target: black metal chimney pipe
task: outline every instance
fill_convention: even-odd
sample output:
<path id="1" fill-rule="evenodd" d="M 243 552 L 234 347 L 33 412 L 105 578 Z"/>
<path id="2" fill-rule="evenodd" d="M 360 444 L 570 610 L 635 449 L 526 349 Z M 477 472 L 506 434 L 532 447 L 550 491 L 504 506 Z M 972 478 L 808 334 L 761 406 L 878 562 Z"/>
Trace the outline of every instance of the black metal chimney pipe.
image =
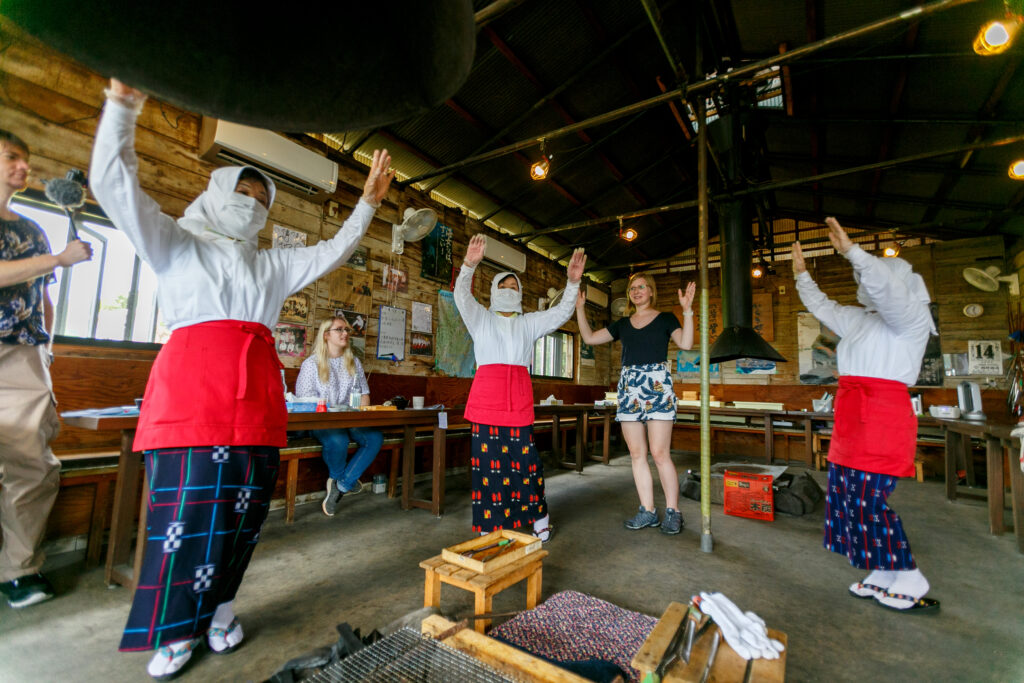
<path id="1" fill-rule="evenodd" d="M 719 232 L 722 248 L 722 280 L 723 330 L 709 351 L 710 362 L 716 363 L 743 358 L 750 358 L 786 362 L 784 358 L 755 332 L 752 326 L 752 282 L 751 278 L 752 248 L 750 235 L 751 215 L 748 198 L 739 198 L 735 200 L 716 204 L 720 226 Z M 728 112 L 707 126 L 718 151 L 724 175 L 730 183 L 730 190 L 738 190 L 743 183 L 742 164 L 742 122 L 740 113 Z"/>

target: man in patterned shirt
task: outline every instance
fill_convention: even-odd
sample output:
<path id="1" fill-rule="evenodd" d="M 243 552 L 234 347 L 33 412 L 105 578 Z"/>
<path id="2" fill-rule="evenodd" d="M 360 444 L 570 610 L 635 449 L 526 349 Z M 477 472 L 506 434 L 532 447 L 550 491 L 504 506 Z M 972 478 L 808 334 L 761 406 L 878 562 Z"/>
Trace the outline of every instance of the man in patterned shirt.
<path id="1" fill-rule="evenodd" d="M 59 430 L 49 371 L 53 309 L 46 290 L 57 266 L 68 267 L 92 257 L 89 244 L 76 240 L 57 256 L 51 254 L 47 238 L 37 224 L 10 210 L 9 203 L 14 194 L 27 186 L 29 152 L 26 144 L 8 131 L 0 130 L 0 471 L 3 477 L 0 492 L 0 526 L 4 540 L 0 552 L 0 588 L 12 608 L 21 608 L 53 597 L 53 586 L 39 573 L 45 557 L 40 548 L 47 519 L 59 489 L 59 463 L 48 446 Z"/>

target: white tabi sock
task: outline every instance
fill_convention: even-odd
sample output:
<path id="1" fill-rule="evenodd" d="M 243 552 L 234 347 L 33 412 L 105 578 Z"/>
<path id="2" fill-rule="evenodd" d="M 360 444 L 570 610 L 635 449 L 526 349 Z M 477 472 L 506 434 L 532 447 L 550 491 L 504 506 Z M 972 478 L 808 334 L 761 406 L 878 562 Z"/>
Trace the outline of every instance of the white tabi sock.
<path id="1" fill-rule="evenodd" d="M 888 587 L 885 594 L 877 596 L 875 598 L 884 604 L 897 609 L 905 609 L 911 607 L 917 599 L 922 597 L 929 591 L 930 584 L 918 568 L 913 570 L 899 571 L 895 572 L 896 578 Z M 891 597 L 895 594 L 908 596 L 911 599 Z"/>
<path id="2" fill-rule="evenodd" d="M 219 604 L 211 621 L 211 627 L 224 629 L 228 628 L 231 622 L 235 617 L 233 610 L 233 601 Z"/>
<path id="3" fill-rule="evenodd" d="M 534 522 L 534 533 L 543 543 L 550 539 L 550 515 L 546 515 Z"/>
<path id="4" fill-rule="evenodd" d="M 856 596 L 868 598 L 874 597 L 889 587 L 896 578 L 898 572 L 885 570 L 875 570 L 858 583 L 854 583 L 849 587 L 849 591 Z"/>

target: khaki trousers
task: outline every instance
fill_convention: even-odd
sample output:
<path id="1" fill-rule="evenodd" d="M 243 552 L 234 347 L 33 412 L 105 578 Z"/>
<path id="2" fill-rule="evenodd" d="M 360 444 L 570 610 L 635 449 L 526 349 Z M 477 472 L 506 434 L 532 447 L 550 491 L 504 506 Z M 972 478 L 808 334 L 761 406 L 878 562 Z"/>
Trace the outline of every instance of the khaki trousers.
<path id="1" fill-rule="evenodd" d="M 0 344 L 0 478 L 0 525 L 4 541 L 0 549 L 0 583 L 40 571 L 46 557 L 40 549 L 48 517 L 58 492 L 60 464 L 48 446 L 60 431 L 49 371 L 49 354 L 45 345 L 36 346 Z"/>

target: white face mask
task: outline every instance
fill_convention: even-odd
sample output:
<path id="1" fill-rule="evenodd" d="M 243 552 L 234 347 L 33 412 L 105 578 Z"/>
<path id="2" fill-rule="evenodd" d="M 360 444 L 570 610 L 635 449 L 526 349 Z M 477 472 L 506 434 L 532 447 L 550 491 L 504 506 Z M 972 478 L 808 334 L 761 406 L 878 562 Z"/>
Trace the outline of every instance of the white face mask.
<path id="1" fill-rule="evenodd" d="M 216 231 L 236 239 L 247 241 L 253 239 L 266 223 L 268 215 L 268 210 L 254 198 L 235 192 L 220 206 L 215 208 Z"/>
<path id="2" fill-rule="evenodd" d="M 520 292 L 510 288 L 498 288 L 492 295 L 490 309 L 496 312 L 509 312 L 522 313 L 521 303 L 522 298 Z"/>

